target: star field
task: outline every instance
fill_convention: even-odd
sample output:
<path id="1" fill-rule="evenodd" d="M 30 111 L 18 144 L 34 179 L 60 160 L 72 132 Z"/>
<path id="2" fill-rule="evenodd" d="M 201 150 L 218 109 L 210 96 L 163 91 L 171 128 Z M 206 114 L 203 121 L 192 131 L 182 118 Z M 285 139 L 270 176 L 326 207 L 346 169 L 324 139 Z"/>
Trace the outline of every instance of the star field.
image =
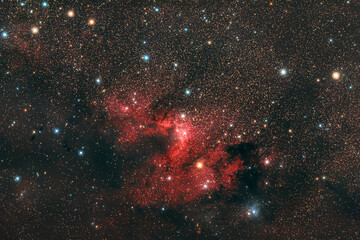
<path id="1" fill-rule="evenodd" d="M 4 1 L 0 2 L 0 100 L 0 239 L 360 239 L 360 131 L 359 126 L 360 114 L 359 1 L 268 1 L 254 0 L 221 2 L 203 1 Z"/>

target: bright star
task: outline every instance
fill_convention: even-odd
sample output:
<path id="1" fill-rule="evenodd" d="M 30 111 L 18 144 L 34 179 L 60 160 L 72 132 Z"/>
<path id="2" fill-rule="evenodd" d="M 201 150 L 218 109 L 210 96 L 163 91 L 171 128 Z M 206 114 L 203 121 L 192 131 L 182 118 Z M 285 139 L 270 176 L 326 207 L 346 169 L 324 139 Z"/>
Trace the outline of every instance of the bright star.
<path id="1" fill-rule="evenodd" d="M 73 16 L 74 18 L 75 14 L 73 10 L 69 10 L 67 13 L 68 17 L 72 18 Z"/>
<path id="2" fill-rule="evenodd" d="M 1 35 L 3 38 L 7 38 L 8 36 L 8 32 L 4 31 L 3 31 Z"/>
<path id="3" fill-rule="evenodd" d="M 21 180 L 21 177 L 19 176 L 15 176 L 14 179 L 17 183 L 18 182 Z"/>
<path id="4" fill-rule="evenodd" d="M 95 20 L 93 19 L 89 19 L 88 22 L 89 25 L 91 26 L 95 25 Z"/>
<path id="5" fill-rule="evenodd" d="M 47 1 L 43 1 L 42 3 L 42 7 L 48 7 L 48 2 Z"/>
<path id="6" fill-rule="evenodd" d="M 100 84 L 101 83 L 101 79 L 100 78 L 96 78 L 95 82 L 97 83 L 95 84 Z"/>
<path id="7" fill-rule="evenodd" d="M 287 70 L 285 69 L 281 69 L 280 71 L 280 75 L 283 76 L 287 75 Z"/>
<path id="8" fill-rule="evenodd" d="M 58 134 L 60 132 L 59 128 L 55 128 L 54 131 L 55 134 Z"/>
<path id="9" fill-rule="evenodd" d="M 78 153 L 79 156 L 83 156 L 84 155 L 84 151 L 83 150 L 79 150 Z"/>
<path id="10" fill-rule="evenodd" d="M 37 27 L 32 27 L 31 30 L 32 33 L 35 34 L 39 33 L 39 28 Z"/>
<path id="11" fill-rule="evenodd" d="M 191 93 L 192 92 L 188 89 L 186 89 L 185 92 L 186 95 L 190 95 Z"/>
<path id="12" fill-rule="evenodd" d="M 249 209 L 247 214 L 249 215 L 247 216 L 257 216 L 259 212 L 258 208 L 255 206 L 254 206 Z"/>
<path id="13" fill-rule="evenodd" d="M 335 71 L 335 72 L 332 73 L 332 78 L 335 80 L 339 80 L 341 75 L 340 72 Z"/>
<path id="14" fill-rule="evenodd" d="M 146 62 L 150 60 L 150 56 L 149 55 L 145 55 L 142 57 L 145 62 L 146 60 Z"/>

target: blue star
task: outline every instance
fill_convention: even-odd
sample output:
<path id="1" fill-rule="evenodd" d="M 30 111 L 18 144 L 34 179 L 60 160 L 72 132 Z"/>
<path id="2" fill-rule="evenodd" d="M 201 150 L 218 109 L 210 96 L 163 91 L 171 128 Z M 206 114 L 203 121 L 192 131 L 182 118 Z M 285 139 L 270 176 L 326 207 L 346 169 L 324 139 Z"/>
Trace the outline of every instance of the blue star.
<path id="1" fill-rule="evenodd" d="M 253 208 L 251 210 L 252 214 L 256 216 L 258 213 L 257 209 Z"/>
<path id="2" fill-rule="evenodd" d="M 21 177 L 19 176 L 15 176 L 14 179 L 17 183 L 18 182 L 21 180 Z"/>
<path id="3" fill-rule="evenodd" d="M 319 123 L 321 124 L 318 124 L 318 127 L 321 128 L 323 127 L 323 124 Z"/>
<path id="4" fill-rule="evenodd" d="M 259 214 L 259 210 L 257 206 L 255 205 L 251 207 L 248 211 L 248 216 L 257 216 Z"/>
<path id="5" fill-rule="evenodd" d="M 145 62 L 146 60 L 146 62 L 150 60 L 150 56 L 149 55 L 145 55 L 142 57 Z"/>
<path id="6" fill-rule="evenodd" d="M 191 94 L 191 90 L 187 89 L 186 88 L 185 93 L 186 95 L 190 95 Z"/>
<path id="7" fill-rule="evenodd" d="M 95 82 L 97 83 L 95 84 L 100 84 L 101 83 L 101 79 L 100 78 L 96 78 Z"/>
<path id="8" fill-rule="evenodd" d="M 59 134 L 60 132 L 59 128 L 54 128 L 54 130 L 53 130 L 55 134 Z"/>
<path id="9" fill-rule="evenodd" d="M 8 36 L 8 32 L 4 31 L 3 31 L 1 35 L 3 39 L 4 38 L 7 38 Z"/>
<path id="10" fill-rule="evenodd" d="M 163 211 L 165 211 L 165 208 L 163 207 L 160 209 Z"/>
<path id="11" fill-rule="evenodd" d="M 333 38 L 330 38 L 329 41 L 331 44 L 333 42 Z"/>
<path id="12" fill-rule="evenodd" d="M 187 32 L 188 30 L 188 28 L 184 28 L 184 31 Z"/>
<path id="13" fill-rule="evenodd" d="M 48 2 L 47 1 L 43 1 L 41 5 L 43 6 L 41 7 L 46 7 L 44 8 L 48 7 Z"/>
<path id="14" fill-rule="evenodd" d="M 159 8 L 155 7 L 153 7 L 153 8 L 155 12 L 159 12 Z"/>
<path id="15" fill-rule="evenodd" d="M 146 44 L 147 42 L 145 40 L 141 43 Z"/>
<path id="16" fill-rule="evenodd" d="M 78 153 L 79 156 L 83 156 L 84 155 L 84 151 L 83 150 L 79 150 Z"/>

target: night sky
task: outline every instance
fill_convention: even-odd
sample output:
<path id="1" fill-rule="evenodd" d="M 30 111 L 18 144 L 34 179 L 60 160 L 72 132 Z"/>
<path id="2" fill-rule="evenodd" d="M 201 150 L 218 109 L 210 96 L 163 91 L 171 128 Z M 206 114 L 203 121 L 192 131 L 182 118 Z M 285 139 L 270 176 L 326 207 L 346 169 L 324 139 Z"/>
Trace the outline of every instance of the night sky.
<path id="1" fill-rule="evenodd" d="M 273 239 L 360 239 L 360 50 L 360 2 L 355 0 L 328 1 L 258 0 L 228 1 L 86 1 L 80 0 L 62 1 L 0 0 L 0 239 Z"/>

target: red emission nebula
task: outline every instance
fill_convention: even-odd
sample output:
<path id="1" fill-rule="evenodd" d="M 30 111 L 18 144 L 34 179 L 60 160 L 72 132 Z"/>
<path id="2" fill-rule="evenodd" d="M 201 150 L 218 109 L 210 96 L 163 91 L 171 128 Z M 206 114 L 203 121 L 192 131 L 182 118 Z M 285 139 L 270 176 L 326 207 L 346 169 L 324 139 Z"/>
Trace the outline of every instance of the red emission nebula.
<path id="1" fill-rule="evenodd" d="M 158 206 L 169 205 L 173 206 L 191 201 L 218 190 L 222 187 L 229 190 L 236 189 L 236 174 L 245 169 L 243 162 L 238 156 L 233 156 L 226 151 L 227 145 L 220 143 L 211 145 L 210 128 L 205 124 L 201 127 L 195 127 L 190 118 L 173 110 L 158 110 L 153 104 L 139 100 L 138 96 L 125 99 L 120 99 L 116 97 L 109 98 L 107 102 L 107 113 L 110 120 L 108 124 L 116 131 L 118 145 L 131 147 L 146 138 L 154 138 L 165 139 L 165 150 L 148 157 L 140 163 L 136 163 L 137 167 L 125 177 L 123 183 L 124 195 L 129 196 L 132 202 L 141 206 Z"/>

